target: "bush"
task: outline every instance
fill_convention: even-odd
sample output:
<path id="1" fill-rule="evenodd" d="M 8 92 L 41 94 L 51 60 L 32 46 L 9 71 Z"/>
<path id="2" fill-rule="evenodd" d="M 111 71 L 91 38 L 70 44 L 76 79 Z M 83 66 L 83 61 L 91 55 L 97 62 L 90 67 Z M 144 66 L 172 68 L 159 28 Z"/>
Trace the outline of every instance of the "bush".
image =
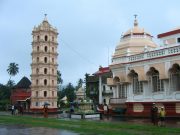
<path id="1" fill-rule="evenodd" d="M 0 110 L 2 111 L 6 111 L 8 108 L 8 106 L 10 103 L 9 99 L 3 99 L 5 100 L 1 100 L 0 103 Z"/>

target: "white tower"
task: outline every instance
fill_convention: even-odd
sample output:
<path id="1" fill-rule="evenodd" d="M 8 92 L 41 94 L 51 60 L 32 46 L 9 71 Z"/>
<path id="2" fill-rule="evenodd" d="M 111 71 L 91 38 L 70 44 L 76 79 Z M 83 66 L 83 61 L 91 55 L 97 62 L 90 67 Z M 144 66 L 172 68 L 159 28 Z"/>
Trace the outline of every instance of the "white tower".
<path id="1" fill-rule="evenodd" d="M 31 80 L 32 84 L 31 85 L 31 107 L 30 107 L 32 111 L 42 111 L 43 105 L 45 104 L 49 104 L 48 109 L 49 107 L 49 111 L 56 111 L 57 109 L 57 66 L 58 68 L 57 59 L 58 54 L 57 51 L 57 44 L 58 46 L 57 40 L 57 36 L 58 34 L 57 29 L 52 27 L 49 23 L 47 19 L 45 13 L 45 17 L 43 21 L 39 26 L 35 27 L 34 28 L 32 32 L 33 39 L 32 44 L 32 59 L 31 70 L 32 68 Z"/>

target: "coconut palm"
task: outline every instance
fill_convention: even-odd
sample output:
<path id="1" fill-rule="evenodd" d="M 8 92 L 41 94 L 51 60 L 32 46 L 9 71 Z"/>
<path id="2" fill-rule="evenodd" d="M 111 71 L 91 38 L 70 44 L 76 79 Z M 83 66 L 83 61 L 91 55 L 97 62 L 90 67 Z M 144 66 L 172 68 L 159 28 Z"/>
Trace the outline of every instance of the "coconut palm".
<path id="1" fill-rule="evenodd" d="M 14 63 L 10 63 L 8 67 L 7 71 L 10 76 L 10 79 L 8 80 L 11 80 L 11 77 L 16 75 L 19 71 L 19 69 L 18 64 Z"/>

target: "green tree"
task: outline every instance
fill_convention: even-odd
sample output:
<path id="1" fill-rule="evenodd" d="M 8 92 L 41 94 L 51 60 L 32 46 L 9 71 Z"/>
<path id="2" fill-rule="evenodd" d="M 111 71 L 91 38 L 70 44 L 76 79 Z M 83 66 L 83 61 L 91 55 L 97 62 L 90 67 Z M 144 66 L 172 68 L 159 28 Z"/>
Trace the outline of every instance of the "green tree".
<path id="1" fill-rule="evenodd" d="M 14 63 L 10 63 L 8 67 L 7 71 L 10 76 L 10 79 L 8 80 L 11 80 L 11 77 L 16 75 L 19 71 L 19 69 L 18 64 Z"/>
<path id="2" fill-rule="evenodd" d="M 11 92 L 11 88 L 5 85 L 1 84 L 0 85 L 0 100 L 9 99 L 10 99 Z"/>
<path id="3" fill-rule="evenodd" d="M 63 83 L 63 79 L 61 78 L 61 74 L 59 70 L 57 70 L 57 84 L 62 84 Z"/>
<path id="4" fill-rule="evenodd" d="M 75 93 L 75 89 L 73 85 L 70 83 L 64 88 L 65 94 L 67 96 L 67 100 L 70 102 L 73 102 L 74 101 L 76 97 Z"/>
<path id="5" fill-rule="evenodd" d="M 82 87 L 83 83 L 83 79 L 80 78 L 77 83 L 76 90 L 77 90 Z"/>
<path id="6" fill-rule="evenodd" d="M 58 91 L 61 91 L 61 84 L 63 83 L 63 79 L 61 78 L 61 74 L 59 70 L 57 70 L 57 81 L 58 87 Z"/>
<path id="7" fill-rule="evenodd" d="M 6 85 L 7 87 L 11 88 L 15 86 L 15 82 L 13 80 L 9 80 Z"/>

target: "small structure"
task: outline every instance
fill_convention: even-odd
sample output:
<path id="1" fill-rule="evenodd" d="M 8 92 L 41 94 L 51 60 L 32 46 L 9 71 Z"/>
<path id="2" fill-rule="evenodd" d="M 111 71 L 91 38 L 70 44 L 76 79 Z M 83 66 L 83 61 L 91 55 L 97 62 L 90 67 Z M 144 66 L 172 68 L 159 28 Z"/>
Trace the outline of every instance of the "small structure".
<path id="1" fill-rule="evenodd" d="M 84 101 L 83 101 L 79 103 L 78 102 L 79 109 L 75 111 L 76 112 L 69 114 L 72 116 L 69 116 L 73 119 L 100 119 L 100 113 L 96 113 L 93 109 L 92 105 L 93 106 L 91 99 L 88 103 L 85 99 Z"/>
<path id="2" fill-rule="evenodd" d="M 23 110 L 29 110 L 30 106 L 30 99 L 31 93 L 30 88 L 31 82 L 27 77 L 23 77 L 17 84 L 17 85 L 14 86 L 12 90 L 10 98 L 11 104 L 21 106 L 23 107 Z"/>
<path id="3" fill-rule="evenodd" d="M 109 67 L 102 67 L 100 66 L 98 71 L 96 72 L 92 75 L 87 75 L 86 78 L 86 86 L 87 96 L 92 99 L 94 104 L 107 104 L 108 106 L 110 98 L 114 97 L 113 96 L 113 88 L 112 86 L 108 86 L 107 83 L 107 78 L 111 77 L 112 75 L 111 71 L 110 71 Z"/>
<path id="4" fill-rule="evenodd" d="M 76 99 L 77 101 L 81 101 L 85 99 L 86 96 L 85 91 L 83 88 L 84 87 L 80 87 L 76 92 Z"/>
<path id="5" fill-rule="evenodd" d="M 108 86 L 107 83 L 107 78 L 111 77 L 112 75 L 111 71 L 110 71 L 109 67 L 102 67 L 100 66 L 98 71 L 93 74 L 97 76 L 98 76 L 99 82 L 99 104 L 109 104 L 110 97 L 111 99 L 113 96 L 113 88 L 112 86 Z"/>
<path id="6" fill-rule="evenodd" d="M 67 101 L 67 96 L 65 96 L 60 100 L 63 101 L 66 105 Z"/>

